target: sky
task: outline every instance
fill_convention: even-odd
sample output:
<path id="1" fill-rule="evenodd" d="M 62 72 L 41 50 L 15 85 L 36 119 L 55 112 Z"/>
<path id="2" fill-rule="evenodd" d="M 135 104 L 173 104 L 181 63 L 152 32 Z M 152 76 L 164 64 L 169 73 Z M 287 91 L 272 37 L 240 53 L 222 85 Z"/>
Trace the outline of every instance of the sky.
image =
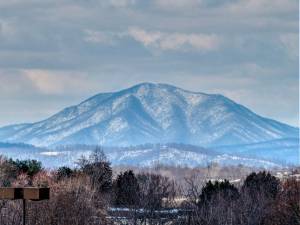
<path id="1" fill-rule="evenodd" d="M 299 13 L 298 0 L 42 0 L 0 0 L 0 126 L 18 123 L 40 121 L 68 106 L 76 104 L 97 93 L 115 91 L 126 88 L 141 82 L 168 83 L 188 90 L 222 94 L 249 108 L 260 115 L 278 120 L 299 127 Z"/>

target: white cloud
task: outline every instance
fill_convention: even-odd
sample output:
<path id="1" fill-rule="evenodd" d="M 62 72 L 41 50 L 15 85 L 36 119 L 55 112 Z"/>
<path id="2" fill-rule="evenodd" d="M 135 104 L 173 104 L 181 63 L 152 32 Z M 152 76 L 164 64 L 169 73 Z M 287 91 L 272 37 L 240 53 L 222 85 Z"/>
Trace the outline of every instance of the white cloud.
<path id="1" fill-rule="evenodd" d="M 173 50 L 186 51 L 190 50 L 207 51 L 216 50 L 219 46 L 221 41 L 220 38 L 213 34 L 209 34 L 189 33 L 190 34 L 182 33 L 169 33 L 157 31 L 148 31 L 138 28 L 129 28 L 128 34 L 137 41 L 141 43 L 146 47 L 152 47 L 157 48 L 163 50 Z"/>
<path id="2" fill-rule="evenodd" d="M 62 93 L 64 89 L 64 82 L 60 81 L 57 79 L 59 75 L 57 74 L 50 74 L 49 72 L 41 70 L 25 70 L 24 72 L 23 70 L 23 75 L 32 82 L 32 83 L 37 89 L 46 94 L 53 94 Z"/>
<path id="3" fill-rule="evenodd" d="M 84 89 L 88 87 L 90 83 L 86 81 L 86 76 L 77 72 L 52 71 L 35 69 L 29 70 L 23 70 L 22 75 L 29 80 L 36 89 L 40 92 L 44 94 L 50 94 L 59 95 L 67 93 L 75 93 L 79 91 L 85 92 Z"/>
<path id="4" fill-rule="evenodd" d="M 31 90 L 26 90 L 27 93 L 29 91 L 37 95 L 46 96 L 51 95 L 55 96 L 68 97 L 78 97 L 82 96 L 89 97 L 92 95 L 101 91 L 110 91 L 119 89 L 123 85 L 131 79 L 127 79 L 126 81 L 122 78 L 124 74 L 117 74 L 115 75 L 111 74 L 107 77 L 107 73 L 97 73 L 97 75 L 89 75 L 91 74 L 76 71 L 64 70 L 54 70 L 30 69 L 17 71 L 16 79 L 23 82 L 17 85 L 24 89 L 28 88 Z M 0 96 L 1 94 L 1 84 L 0 86 Z M 117 89 L 113 88 L 116 84 Z M 131 84 L 135 84 L 135 82 L 131 82 Z M 26 86 L 22 86 L 22 85 L 26 83 Z M 1 69 L 0 71 L 0 77 L 1 75 Z"/>
<path id="5" fill-rule="evenodd" d="M 90 30 L 84 30 L 85 35 L 84 40 L 87 42 L 103 44 L 111 45 L 115 45 L 120 39 L 130 37 L 143 45 L 148 48 L 153 48 L 165 51 L 171 50 L 174 51 L 209 51 L 217 49 L 220 45 L 221 39 L 216 35 L 212 34 L 190 33 L 170 33 L 159 31 L 147 31 L 143 29 L 133 27 L 129 28 L 127 32 L 106 32 Z"/>
<path id="6" fill-rule="evenodd" d="M 161 39 L 163 35 L 161 32 L 148 32 L 144 30 L 137 28 L 130 28 L 128 32 L 130 36 L 132 36 L 135 40 L 140 42 L 144 44 L 146 46 L 154 45 L 161 40 Z"/>
<path id="7" fill-rule="evenodd" d="M 180 49 L 184 46 L 188 45 L 199 50 L 213 50 L 217 48 L 219 46 L 220 40 L 216 35 L 195 34 L 185 34 L 176 33 L 168 35 L 167 35 L 161 40 L 160 45 L 162 49 L 166 50 L 170 49 L 171 50 L 175 50 Z"/>

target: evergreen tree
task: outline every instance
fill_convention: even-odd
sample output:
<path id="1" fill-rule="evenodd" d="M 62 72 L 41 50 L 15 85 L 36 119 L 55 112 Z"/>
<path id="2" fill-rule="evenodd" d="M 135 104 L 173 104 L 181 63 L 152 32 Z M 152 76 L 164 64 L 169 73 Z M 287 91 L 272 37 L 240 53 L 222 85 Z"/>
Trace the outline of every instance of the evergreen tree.
<path id="1" fill-rule="evenodd" d="M 262 194 L 266 197 L 271 198 L 275 198 L 279 192 L 280 190 L 280 181 L 275 177 L 270 174 L 271 173 L 262 172 L 256 173 L 254 172 L 249 175 L 245 180 L 242 188 L 244 192 L 245 191 L 248 192 L 251 197 L 255 198 L 260 196 L 256 196 Z"/>
<path id="2" fill-rule="evenodd" d="M 217 199 L 222 198 L 227 201 L 231 201 L 236 199 L 240 196 L 239 195 L 238 189 L 227 180 L 225 180 L 221 182 L 217 181 L 213 183 L 211 181 L 207 182 L 205 186 L 202 189 L 201 193 L 199 197 L 199 206 L 205 204 L 209 203 L 214 200 L 219 200 Z"/>
<path id="3" fill-rule="evenodd" d="M 9 163 L 12 165 L 16 167 L 19 174 L 24 173 L 31 177 L 32 177 L 36 174 L 42 170 L 42 166 L 41 162 L 40 162 L 36 160 L 17 160 L 15 161 L 11 159 L 10 158 Z"/>
<path id="4" fill-rule="evenodd" d="M 138 204 L 139 194 L 139 186 L 138 181 L 135 175 L 132 170 L 128 170 L 130 171 L 126 171 L 123 173 L 119 174 L 116 180 L 115 185 L 115 192 L 116 196 L 115 201 L 116 205 L 121 206 L 133 206 Z"/>

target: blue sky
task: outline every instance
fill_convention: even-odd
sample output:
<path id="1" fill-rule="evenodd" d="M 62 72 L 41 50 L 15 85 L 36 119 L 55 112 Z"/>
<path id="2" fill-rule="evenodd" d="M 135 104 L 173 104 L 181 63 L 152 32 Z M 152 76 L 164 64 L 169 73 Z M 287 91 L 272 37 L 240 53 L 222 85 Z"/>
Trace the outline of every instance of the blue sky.
<path id="1" fill-rule="evenodd" d="M 298 126 L 299 104 L 299 16 L 298 0 L 141 0 L 0 0 L 0 126 L 15 123 L 37 121 L 45 118 L 65 107 L 77 103 L 99 92 L 113 91 L 125 88 L 141 82 L 156 82 L 173 84 L 186 89 L 210 93 L 220 93 L 248 107 L 259 114 Z"/>

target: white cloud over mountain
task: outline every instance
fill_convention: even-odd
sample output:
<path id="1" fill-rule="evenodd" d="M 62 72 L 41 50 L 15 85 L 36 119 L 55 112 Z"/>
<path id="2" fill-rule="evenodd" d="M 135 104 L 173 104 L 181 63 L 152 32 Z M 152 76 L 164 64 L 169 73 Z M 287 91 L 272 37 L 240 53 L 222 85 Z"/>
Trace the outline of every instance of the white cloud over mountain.
<path id="1" fill-rule="evenodd" d="M 129 35 L 133 37 L 137 41 L 141 43 L 146 47 L 151 47 L 158 48 L 162 50 L 176 50 L 183 51 L 194 50 L 205 51 L 216 50 L 219 46 L 220 42 L 220 38 L 215 35 L 202 34 L 190 33 L 189 34 L 183 33 L 167 33 L 159 31 L 148 31 L 138 28 L 129 28 Z"/>

